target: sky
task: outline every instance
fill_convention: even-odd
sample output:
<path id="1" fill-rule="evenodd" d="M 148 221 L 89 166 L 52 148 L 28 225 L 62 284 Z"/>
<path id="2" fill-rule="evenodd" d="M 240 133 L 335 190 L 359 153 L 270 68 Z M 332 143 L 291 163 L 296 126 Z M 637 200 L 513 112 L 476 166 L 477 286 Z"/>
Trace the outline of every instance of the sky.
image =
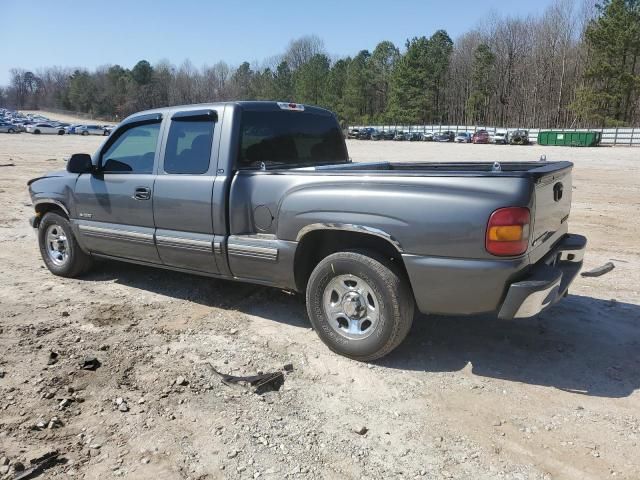
<path id="1" fill-rule="evenodd" d="M 301 0 L 244 0 L 240 1 L 192 0 L 111 0 L 107 1 L 35 0 L 23 1 L 9 0 L 1 2 L 0 17 L 3 39 L 0 43 L 0 85 L 8 85 L 10 68 L 18 67 L 33 70 L 46 66 L 81 67 L 91 69 L 101 65 L 116 64 L 129 68 L 143 58 L 153 64 L 163 59 L 178 65 L 188 58 L 195 66 L 212 65 L 222 60 L 234 66 L 246 61 L 260 65 L 263 60 L 283 52 L 291 39 L 314 33 L 324 40 L 326 50 L 332 57 L 352 55 L 363 49 L 373 50 L 379 41 L 388 40 L 403 48 L 406 39 L 416 36 L 429 36 L 439 29 L 445 29 L 453 39 L 471 29 L 489 17 L 502 14 L 537 15 L 554 0 L 458 0 L 451 2 L 427 0 L 317 0 L 312 2 Z"/>

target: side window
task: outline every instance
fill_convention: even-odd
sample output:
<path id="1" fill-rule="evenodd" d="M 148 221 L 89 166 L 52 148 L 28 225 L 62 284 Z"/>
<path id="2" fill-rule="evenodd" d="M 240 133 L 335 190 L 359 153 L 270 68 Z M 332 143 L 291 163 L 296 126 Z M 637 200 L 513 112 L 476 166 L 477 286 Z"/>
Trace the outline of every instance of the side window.
<path id="1" fill-rule="evenodd" d="M 207 172 L 209 168 L 214 128 L 214 121 L 211 119 L 187 118 L 172 120 L 167 140 L 164 164 L 164 172 L 171 174 L 202 174 Z"/>
<path id="2" fill-rule="evenodd" d="M 102 155 L 101 163 L 103 172 L 151 174 L 153 170 L 154 159 L 157 146 L 160 127 L 160 123 L 136 125 L 122 133 L 109 147 Z"/>

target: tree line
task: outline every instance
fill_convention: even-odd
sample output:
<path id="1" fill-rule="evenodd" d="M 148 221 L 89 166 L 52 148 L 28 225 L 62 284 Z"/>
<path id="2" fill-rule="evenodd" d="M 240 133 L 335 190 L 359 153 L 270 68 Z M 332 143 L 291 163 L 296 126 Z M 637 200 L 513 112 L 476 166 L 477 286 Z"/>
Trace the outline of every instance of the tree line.
<path id="1" fill-rule="evenodd" d="M 10 84 L 0 90 L 0 104 L 25 109 L 58 108 L 118 119 L 140 110 L 171 105 L 232 100 L 279 100 L 318 105 L 332 109 L 345 124 L 453 124 L 550 127 L 619 126 L 640 124 L 640 0 L 606 0 L 594 5 L 587 0 L 581 9 L 571 0 L 558 0 L 538 16 L 493 18 L 453 41 L 445 30 L 408 40 L 402 49 L 388 41 L 381 42 L 372 51 L 362 50 L 352 57 L 333 58 L 327 53 L 321 39 L 314 35 L 292 40 L 283 54 L 272 57 L 258 66 L 245 62 L 234 68 L 224 62 L 198 68 L 188 60 L 179 66 L 163 61 L 153 65 L 143 59 L 130 69 L 117 65 L 102 66 L 94 70 L 47 67 L 33 72 L 18 68 L 12 69 Z"/>

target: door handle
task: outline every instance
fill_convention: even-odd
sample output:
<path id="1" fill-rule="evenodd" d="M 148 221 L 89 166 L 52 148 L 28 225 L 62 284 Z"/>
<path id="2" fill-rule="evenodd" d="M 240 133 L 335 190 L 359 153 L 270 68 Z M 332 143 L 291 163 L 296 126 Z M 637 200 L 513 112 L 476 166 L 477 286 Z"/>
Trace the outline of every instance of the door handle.
<path id="1" fill-rule="evenodd" d="M 151 189 L 147 187 L 136 187 L 134 193 L 133 198 L 137 200 L 149 200 L 151 197 Z"/>

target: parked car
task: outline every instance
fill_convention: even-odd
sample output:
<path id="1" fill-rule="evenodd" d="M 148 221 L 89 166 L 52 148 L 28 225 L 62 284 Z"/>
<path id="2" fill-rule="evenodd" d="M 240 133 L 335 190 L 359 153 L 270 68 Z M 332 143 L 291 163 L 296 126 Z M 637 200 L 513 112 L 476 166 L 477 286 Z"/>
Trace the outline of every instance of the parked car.
<path id="1" fill-rule="evenodd" d="M 394 140 L 396 133 L 396 131 L 392 131 L 391 130 L 383 132 L 383 139 L 386 140 Z"/>
<path id="2" fill-rule="evenodd" d="M 85 135 L 96 135 L 107 136 L 110 134 L 110 130 L 108 127 L 97 125 L 83 125 L 76 128 L 75 131 L 76 134 Z"/>
<path id="3" fill-rule="evenodd" d="M 348 130 L 347 137 L 349 139 L 355 139 L 358 137 L 359 129 L 355 128 Z"/>
<path id="4" fill-rule="evenodd" d="M 472 139 L 472 143 L 477 144 L 486 144 L 490 142 L 490 139 L 489 132 L 485 130 L 478 130 L 473 134 Z"/>
<path id="5" fill-rule="evenodd" d="M 0 122 L 0 132 L 13 134 L 11 133 L 17 133 L 20 131 L 16 126 L 11 123 L 2 121 L 4 122 Z"/>
<path id="6" fill-rule="evenodd" d="M 80 127 L 84 126 L 80 124 L 74 124 L 66 127 L 65 128 L 67 134 L 75 134 L 77 129 Z"/>
<path id="7" fill-rule="evenodd" d="M 509 143 L 512 145 L 526 145 L 530 144 L 529 137 L 529 132 L 526 130 L 517 130 L 509 133 Z"/>
<path id="8" fill-rule="evenodd" d="M 402 131 L 396 131 L 395 135 L 393 139 L 395 141 L 404 141 L 407 139 L 406 134 Z"/>
<path id="9" fill-rule="evenodd" d="M 26 131 L 26 127 L 21 121 L 13 119 L 6 123 L 11 123 L 14 127 L 17 133 L 18 132 L 24 132 Z"/>
<path id="10" fill-rule="evenodd" d="M 134 114 L 123 121 L 93 156 L 75 153 L 67 163 L 66 171 L 46 174 L 27 182 L 35 213 L 30 223 L 36 228 L 41 256 L 50 273 L 64 277 L 76 277 L 89 270 L 95 258 L 116 259 L 221 279 L 251 282 L 303 293 L 313 329 L 333 351 L 364 362 L 382 357 L 398 346 L 411 329 L 415 304 L 421 312 L 455 316 L 494 311 L 502 319 L 530 318 L 563 298 L 581 266 L 587 239 L 567 232 L 571 204 L 572 164 L 568 162 L 508 162 L 497 168 L 494 162 L 392 164 L 388 162 L 351 163 L 341 129 L 334 115 L 324 109 L 288 103 L 264 102 L 235 102 L 163 108 Z M 411 201 L 407 201 L 407 184 L 411 184 Z"/>
<path id="11" fill-rule="evenodd" d="M 492 143 L 499 144 L 507 144 L 508 142 L 508 133 L 505 131 L 497 131 L 494 136 Z"/>
<path id="12" fill-rule="evenodd" d="M 428 142 L 434 141 L 434 133 L 432 132 L 424 132 L 422 136 L 422 140 Z"/>
<path id="13" fill-rule="evenodd" d="M 378 130 L 374 129 L 371 133 L 370 137 L 372 141 L 373 140 L 381 140 L 383 139 L 383 135 L 382 130 Z"/>
<path id="14" fill-rule="evenodd" d="M 413 141 L 422 141 L 422 133 L 418 132 L 411 132 L 407 134 L 407 137 L 408 141 L 412 142 Z"/>
<path id="15" fill-rule="evenodd" d="M 456 135 L 455 139 L 454 139 L 456 143 L 470 143 L 472 135 L 468 132 L 461 132 Z"/>
<path id="16" fill-rule="evenodd" d="M 451 131 L 446 131 L 438 133 L 434 137 L 434 141 L 441 142 L 453 142 L 455 138 L 455 132 Z"/>
<path id="17" fill-rule="evenodd" d="M 31 124 L 26 127 L 26 132 L 36 134 L 51 134 L 64 135 L 66 130 L 62 127 L 57 127 L 49 123 L 34 123 L 36 124 Z"/>

